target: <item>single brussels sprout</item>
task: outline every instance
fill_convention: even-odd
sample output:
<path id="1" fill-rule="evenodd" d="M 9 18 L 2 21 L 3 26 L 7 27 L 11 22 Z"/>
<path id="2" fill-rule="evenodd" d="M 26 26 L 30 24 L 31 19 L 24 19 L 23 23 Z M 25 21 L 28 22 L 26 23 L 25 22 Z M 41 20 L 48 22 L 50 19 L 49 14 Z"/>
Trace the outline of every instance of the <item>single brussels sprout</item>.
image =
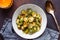
<path id="1" fill-rule="evenodd" d="M 27 29 L 23 31 L 24 33 L 28 34 L 29 33 L 29 29 Z"/>
<path id="2" fill-rule="evenodd" d="M 21 11 L 22 14 L 26 14 L 26 11 L 24 10 Z"/>
<path id="3" fill-rule="evenodd" d="M 32 17 L 30 17 L 28 18 L 29 22 L 33 22 L 34 18 Z"/>
<path id="4" fill-rule="evenodd" d="M 32 9 L 30 8 L 27 9 L 28 14 L 31 14 L 32 13 Z"/>
<path id="5" fill-rule="evenodd" d="M 32 14 L 33 17 L 36 17 L 36 12 L 33 11 Z"/>
<path id="6" fill-rule="evenodd" d="M 24 21 L 27 22 L 28 22 L 28 18 L 26 17 L 24 17 Z"/>
<path id="7" fill-rule="evenodd" d="M 22 22 L 24 21 L 23 17 L 21 17 L 19 21 Z"/>
<path id="8" fill-rule="evenodd" d="M 37 29 L 38 32 L 40 30 L 40 26 L 38 26 Z"/>

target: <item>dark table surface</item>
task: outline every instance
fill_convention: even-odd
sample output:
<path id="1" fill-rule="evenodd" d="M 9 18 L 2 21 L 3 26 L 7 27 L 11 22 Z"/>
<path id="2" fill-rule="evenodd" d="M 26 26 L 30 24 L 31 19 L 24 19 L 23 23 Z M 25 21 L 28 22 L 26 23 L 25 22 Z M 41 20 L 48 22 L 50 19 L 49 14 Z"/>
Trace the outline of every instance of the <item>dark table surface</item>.
<path id="1" fill-rule="evenodd" d="M 8 9 L 0 9 L 0 29 L 1 29 L 5 18 L 12 18 L 12 16 L 15 10 L 20 6 L 24 4 L 31 3 L 31 4 L 35 4 L 41 7 L 45 12 L 47 16 L 48 24 L 47 22 L 47 27 L 52 29 L 58 31 L 56 25 L 52 16 L 45 11 L 45 4 L 46 0 L 14 0 L 12 7 Z M 55 9 L 55 15 L 60 26 L 60 0 L 51 0 L 54 5 Z M 58 39 L 60 40 L 60 36 Z M 0 40 L 1 40 L 1 39 L 0 38 Z"/>

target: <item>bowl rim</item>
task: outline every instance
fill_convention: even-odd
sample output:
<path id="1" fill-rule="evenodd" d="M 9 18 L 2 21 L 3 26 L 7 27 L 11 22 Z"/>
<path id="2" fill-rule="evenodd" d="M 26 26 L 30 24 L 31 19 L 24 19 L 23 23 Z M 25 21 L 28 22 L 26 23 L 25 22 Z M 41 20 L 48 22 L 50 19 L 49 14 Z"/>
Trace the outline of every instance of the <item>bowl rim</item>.
<path id="1" fill-rule="evenodd" d="M 24 5 L 33 5 L 37 6 L 44 12 L 46 19 L 46 27 L 47 25 L 47 17 L 43 9 L 39 6 L 35 4 L 24 4 L 20 6 L 19 6 L 15 11 L 14 13 L 17 11 L 17 9 L 18 9 Z M 41 35 L 38 36 L 38 37 L 42 35 L 44 32 L 46 28 L 45 26 L 45 28 Z M 16 34 L 20 36 L 21 37 L 15 30 L 14 28 L 13 28 Z M 35 39 L 33 38 L 26 38 L 22 37 L 22 38 L 27 39 Z M 13 18 L 12 16 L 12 22 L 13 21 Z M 13 16 L 15 15 L 13 13 Z M 13 22 L 12 23 L 13 26 Z"/>

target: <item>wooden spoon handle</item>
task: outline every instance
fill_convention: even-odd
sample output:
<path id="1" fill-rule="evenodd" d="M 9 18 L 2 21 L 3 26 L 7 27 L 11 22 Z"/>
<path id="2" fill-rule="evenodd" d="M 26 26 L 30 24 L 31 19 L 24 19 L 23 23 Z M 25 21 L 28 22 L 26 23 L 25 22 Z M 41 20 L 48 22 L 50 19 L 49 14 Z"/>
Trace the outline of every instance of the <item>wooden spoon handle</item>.
<path id="1" fill-rule="evenodd" d="M 56 18 L 53 12 L 52 15 L 54 19 L 56 24 L 59 31 L 59 35 L 60 33 L 60 26 L 59 26 Z"/>

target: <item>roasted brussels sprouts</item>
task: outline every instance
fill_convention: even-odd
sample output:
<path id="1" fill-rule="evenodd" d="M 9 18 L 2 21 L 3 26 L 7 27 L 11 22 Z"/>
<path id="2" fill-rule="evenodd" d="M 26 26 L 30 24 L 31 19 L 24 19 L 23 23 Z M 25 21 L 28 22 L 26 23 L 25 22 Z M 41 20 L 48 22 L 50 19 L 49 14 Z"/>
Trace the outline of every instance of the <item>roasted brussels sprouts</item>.
<path id="1" fill-rule="evenodd" d="M 16 20 L 17 27 L 20 31 L 21 30 L 26 34 L 30 34 L 31 35 L 35 33 L 40 30 L 41 26 L 41 22 L 42 18 L 41 15 L 34 11 L 30 8 L 29 8 L 25 10 L 22 10 L 20 14 L 20 16 L 19 14 Z"/>

